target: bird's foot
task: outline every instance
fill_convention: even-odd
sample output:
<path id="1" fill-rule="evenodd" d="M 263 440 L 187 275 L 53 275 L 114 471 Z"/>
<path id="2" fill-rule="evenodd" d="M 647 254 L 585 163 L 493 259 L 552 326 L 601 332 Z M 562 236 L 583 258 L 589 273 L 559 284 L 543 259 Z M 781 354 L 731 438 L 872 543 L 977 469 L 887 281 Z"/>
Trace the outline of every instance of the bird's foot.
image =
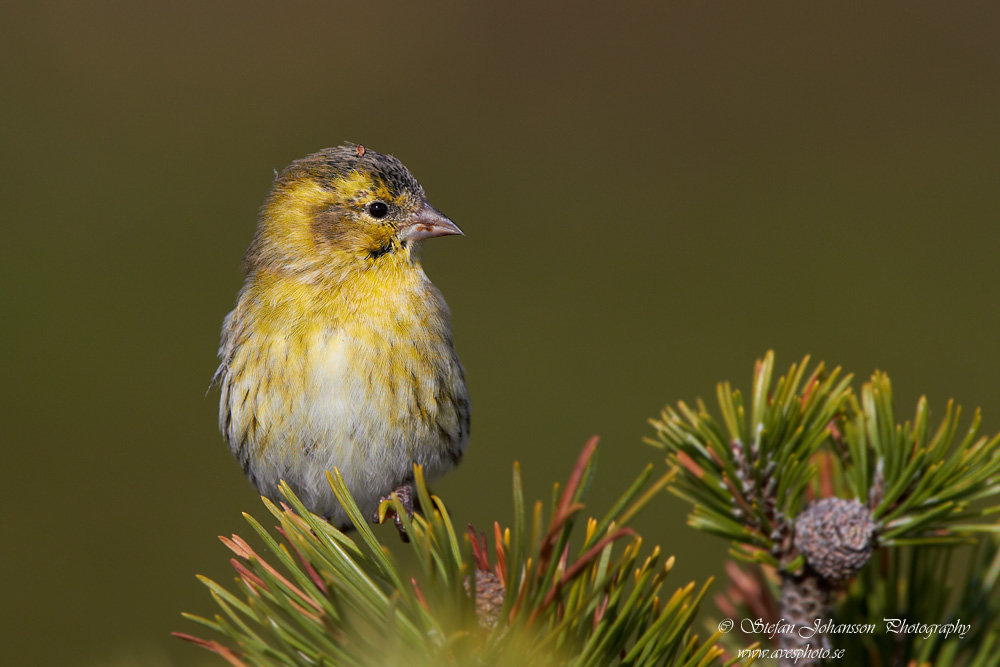
<path id="1" fill-rule="evenodd" d="M 414 490 L 411 483 L 404 483 L 389 494 L 381 497 L 373 518 L 374 522 L 380 523 L 391 514 L 394 518 L 395 525 L 403 542 L 410 542 L 405 526 L 401 518 L 396 511 L 392 499 L 393 494 L 399 499 L 406 513 L 408 518 L 412 518 L 414 510 Z M 383 513 L 383 506 L 386 507 Z"/>

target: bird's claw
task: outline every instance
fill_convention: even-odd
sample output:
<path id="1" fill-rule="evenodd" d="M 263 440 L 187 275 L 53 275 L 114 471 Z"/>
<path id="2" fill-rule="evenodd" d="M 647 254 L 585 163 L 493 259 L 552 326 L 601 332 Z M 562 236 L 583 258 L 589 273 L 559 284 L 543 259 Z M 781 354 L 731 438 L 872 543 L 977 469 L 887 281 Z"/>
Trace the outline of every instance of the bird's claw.
<path id="1" fill-rule="evenodd" d="M 381 524 L 391 513 L 394 518 L 395 525 L 403 542 L 410 542 L 405 526 L 392 501 L 393 495 L 398 498 L 406 513 L 408 518 L 412 518 L 414 510 L 413 496 L 414 492 L 412 485 L 408 483 L 400 486 L 390 493 L 381 497 L 373 518 L 374 522 Z"/>

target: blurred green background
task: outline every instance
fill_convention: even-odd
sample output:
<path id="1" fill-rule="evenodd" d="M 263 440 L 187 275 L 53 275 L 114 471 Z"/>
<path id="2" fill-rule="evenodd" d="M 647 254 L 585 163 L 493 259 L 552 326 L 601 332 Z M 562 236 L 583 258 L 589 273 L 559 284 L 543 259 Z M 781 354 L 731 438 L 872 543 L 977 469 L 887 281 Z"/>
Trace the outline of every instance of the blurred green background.
<path id="1" fill-rule="evenodd" d="M 203 663 L 202 652 L 167 636 L 170 630 L 197 631 L 178 612 L 214 613 L 195 572 L 230 582 L 228 555 L 215 535 L 249 532 L 239 512 L 266 514 L 216 430 L 218 392 L 205 393 L 216 364 L 218 329 L 242 281 L 240 261 L 275 169 L 314 150 L 352 140 L 399 157 L 468 236 L 425 244 L 424 266 L 452 307 L 456 343 L 467 370 L 473 405 L 473 436 L 464 464 L 436 485 L 461 526 L 510 516 L 510 464 L 522 461 L 529 497 L 546 497 L 590 434 L 602 434 L 594 508 L 604 508 L 658 451 L 642 444 L 648 418 L 676 399 L 714 398 L 714 384 L 726 377 L 747 388 L 755 358 L 774 347 L 782 368 L 808 353 L 865 377 L 877 367 L 891 373 L 901 414 L 926 392 L 939 416 L 948 397 L 985 409 L 987 431 L 1000 427 L 997 283 L 1000 193 L 1000 5 L 983 3 L 699 3 L 695 6 L 594 3 L 115 3 L 35 2 L 0 8 L 2 85 L 3 359 L 2 647 L 7 664 L 159 665 Z M 684 527 L 686 505 L 667 495 L 638 524 L 649 540 L 678 555 L 674 584 L 719 573 L 726 546 Z"/>

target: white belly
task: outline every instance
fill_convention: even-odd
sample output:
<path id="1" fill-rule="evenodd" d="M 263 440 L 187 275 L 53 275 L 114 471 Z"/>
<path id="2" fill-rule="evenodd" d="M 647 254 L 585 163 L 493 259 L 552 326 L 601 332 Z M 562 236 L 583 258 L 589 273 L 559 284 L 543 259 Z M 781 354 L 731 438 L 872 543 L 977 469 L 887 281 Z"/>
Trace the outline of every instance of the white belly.
<path id="1" fill-rule="evenodd" d="M 445 341 L 421 343 L 353 336 L 342 330 L 314 334 L 309 343 L 303 364 L 297 371 L 271 374 L 276 381 L 260 383 L 255 394 L 254 413 L 260 424 L 258 442 L 248 442 L 247 473 L 265 496 L 279 500 L 278 481 L 285 480 L 307 507 L 342 527 L 350 523 L 326 480 L 326 470 L 339 469 L 365 518 L 372 516 L 380 498 L 412 479 L 412 463 L 423 464 L 427 478 L 432 480 L 457 463 L 468 439 L 468 401 L 460 366 L 448 340 L 445 349 L 438 349 Z M 281 345 L 268 345 L 272 352 L 280 350 Z M 232 394 L 241 395 L 234 385 Z"/>

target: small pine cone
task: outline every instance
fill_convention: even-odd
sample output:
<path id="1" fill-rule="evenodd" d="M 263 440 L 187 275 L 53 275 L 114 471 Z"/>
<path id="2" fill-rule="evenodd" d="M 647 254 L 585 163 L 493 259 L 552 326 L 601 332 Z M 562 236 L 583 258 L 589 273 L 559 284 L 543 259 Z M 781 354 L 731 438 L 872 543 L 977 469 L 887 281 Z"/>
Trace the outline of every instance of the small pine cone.
<path id="1" fill-rule="evenodd" d="M 480 627 L 491 628 L 497 624 L 504 602 L 505 596 L 504 583 L 494 573 L 484 570 L 476 570 L 476 588 L 475 593 L 476 613 Z M 468 578 L 465 582 L 465 590 L 469 591 Z"/>
<path id="2" fill-rule="evenodd" d="M 798 575 L 785 572 L 781 573 L 781 618 L 797 628 L 814 626 L 817 620 L 829 617 L 829 582 L 807 568 L 805 573 Z M 811 648 L 830 648 L 829 636 L 820 633 L 804 636 L 798 632 L 781 632 L 779 639 L 779 645 L 781 649 L 791 650 Z M 784 659 L 779 663 L 782 667 L 793 664 L 797 667 L 812 667 L 822 664 L 818 659 L 806 658 L 793 660 Z"/>
<path id="3" fill-rule="evenodd" d="M 837 498 L 824 498 L 814 503 L 796 517 L 794 545 L 805 557 L 809 565 L 820 575 L 828 580 L 839 581 L 853 576 L 868 562 L 874 547 L 875 524 L 869 509 L 856 500 L 848 500 Z"/>

